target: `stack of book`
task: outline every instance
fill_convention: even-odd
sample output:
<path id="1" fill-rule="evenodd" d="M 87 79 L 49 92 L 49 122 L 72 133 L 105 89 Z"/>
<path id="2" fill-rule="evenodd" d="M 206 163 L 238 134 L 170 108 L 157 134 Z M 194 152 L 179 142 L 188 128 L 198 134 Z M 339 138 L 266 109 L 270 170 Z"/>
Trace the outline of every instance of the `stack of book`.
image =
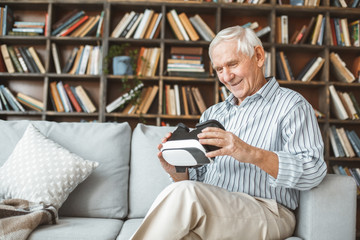
<path id="1" fill-rule="evenodd" d="M 104 11 L 94 16 L 87 15 L 85 12 L 86 11 L 74 9 L 73 10 L 63 15 L 59 20 L 55 21 L 52 26 L 52 30 L 51 35 L 54 36 L 62 37 L 66 36 L 75 37 L 94 36 L 99 37 L 102 35 L 103 29 L 103 25 Z"/>
<path id="2" fill-rule="evenodd" d="M 350 83 L 354 82 L 356 78 L 355 77 L 353 73 L 346 67 L 346 64 L 340 57 L 337 53 L 331 52 L 330 55 L 330 61 L 334 67 L 333 69 L 336 76 L 338 80 L 339 80 L 346 83 Z"/>
<path id="3" fill-rule="evenodd" d="M 202 64 L 203 56 L 203 47 L 183 47 L 173 46 L 170 50 L 170 57 L 167 61 L 167 71 L 170 76 L 174 76 L 197 77 L 206 77 L 209 75 L 205 70 L 203 62 Z"/>
<path id="4" fill-rule="evenodd" d="M 204 112 L 207 107 L 202 96 L 198 87 L 194 86 L 179 86 L 177 83 L 172 86 L 168 84 L 165 84 L 164 89 L 165 96 L 163 99 L 163 108 L 162 110 L 163 114 L 174 115 L 198 115 Z"/>
<path id="5" fill-rule="evenodd" d="M 337 118 L 342 120 L 349 119 L 354 120 L 359 119 L 360 115 L 360 109 L 359 104 L 355 96 L 352 92 L 347 92 L 337 91 L 334 86 L 335 85 L 330 85 L 329 87 L 331 99 L 332 100 L 331 105 L 333 112 L 336 117 Z"/>
<path id="6" fill-rule="evenodd" d="M 37 22 L 19 21 L 15 21 L 12 27 L 11 31 L 8 32 L 8 35 L 32 35 L 30 36 L 44 35 L 45 22 Z"/>
<path id="7" fill-rule="evenodd" d="M 192 17 L 188 17 L 185 12 L 178 14 L 176 10 L 172 8 L 166 15 L 169 24 L 175 35 L 178 40 L 192 41 L 196 41 L 200 39 L 200 37 L 206 41 L 211 41 L 215 37 L 215 33 L 213 31 L 206 23 L 201 17 L 200 15 L 196 14 Z"/>
<path id="8" fill-rule="evenodd" d="M 101 73 L 102 69 L 102 47 L 100 46 L 86 45 L 82 45 L 78 47 L 74 47 L 71 53 L 65 62 L 64 66 L 61 66 L 59 58 L 59 53 L 55 44 L 52 44 L 52 54 L 54 61 L 55 68 L 57 73 L 66 73 L 80 75 L 97 75 Z"/>
<path id="9" fill-rule="evenodd" d="M 136 74 L 139 76 L 150 77 L 154 77 L 156 73 L 156 69 L 157 70 L 160 57 L 161 49 L 156 47 L 152 48 L 141 47 L 139 52 L 136 69 Z"/>
<path id="10" fill-rule="evenodd" d="M 152 9 L 145 9 L 144 12 L 137 12 L 133 11 L 125 13 L 112 32 L 111 37 L 115 38 L 119 38 L 119 37 L 123 38 L 146 39 L 154 39 L 158 37 L 160 32 L 160 25 L 162 17 L 162 13 L 157 13 Z"/>
<path id="11" fill-rule="evenodd" d="M 55 81 L 50 83 L 50 92 L 49 96 L 54 110 L 58 112 L 81 112 L 92 113 L 96 111 L 96 108 L 86 91 L 81 85 L 75 87 L 65 83 L 65 85 L 62 81 L 56 82 Z"/>
<path id="12" fill-rule="evenodd" d="M 11 46 L 6 45 L 8 44 L 2 44 L 0 47 L 1 54 L 0 58 L 2 57 L 2 61 L 0 60 L 0 70 L 4 72 L 5 69 L 9 73 L 19 72 L 20 73 L 45 73 L 45 69 L 34 47 L 33 46 L 29 47 Z"/>
<path id="13" fill-rule="evenodd" d="M 360 157 L 360 141 L 359 137 L 355 131 L 353 130 L 349 130 L 345 129 L 342 127 L 337 127 L 331 124 L 329 133 L 332 149 L 335 157 L 353 157 L 357 156 Z"/>

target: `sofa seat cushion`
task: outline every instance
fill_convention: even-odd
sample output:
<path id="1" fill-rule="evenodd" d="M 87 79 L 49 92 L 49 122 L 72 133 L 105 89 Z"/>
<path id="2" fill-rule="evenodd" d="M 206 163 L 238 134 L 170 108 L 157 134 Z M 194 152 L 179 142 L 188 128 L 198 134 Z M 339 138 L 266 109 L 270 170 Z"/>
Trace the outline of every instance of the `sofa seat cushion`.
<path id="1" fill-rule="evenodd" d="M 136 218 L 134 219 L 129 219 L 125 221 L 123 225 L 119 235 L 116 239 L 117 240 L 129 240 L 131 236 L 132 236 L 141 224 L 143 220 L 143 218 Z"/>
<path id="2" fill-rule="evenodd" d="M 116 238 L 123 224 L 122 220 L 113 219 L 91 218 L 64 217 L 65 218 L 60 218 L 58 224 L 54 225 L 44 225 L 39 227 L 32 232 L 28 239 L 29 240 L 65 240 L 112 240 Z"/>
<path id="3" fill-rule="evenodd" d="M 126 217 L 128 208 L 128 182 L 131 129 L 128 123 L 88 123 L 70 122 L 30 121 L 25 120 L 19 121 L 6 121 L 0 120 L 0 166 L 2 166 L 8 158 L 23 135 L 26 128 L 31 123 L 45 136 L 67 149 L 71 152 L 85 159 L 99 163 L 99 165 L 87 179 L 75 188 L 59 210 L 59 216 L 78 217 L 121 218 Z"/>

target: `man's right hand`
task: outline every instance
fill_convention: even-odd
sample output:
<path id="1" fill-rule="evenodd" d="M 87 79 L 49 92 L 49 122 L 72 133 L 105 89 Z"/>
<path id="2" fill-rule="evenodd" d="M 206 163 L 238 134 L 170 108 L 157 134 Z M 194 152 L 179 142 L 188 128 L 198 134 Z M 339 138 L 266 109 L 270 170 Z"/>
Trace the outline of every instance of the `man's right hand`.
<path id="1" fill-rule="evenodd" d="M 158 151 L 159 149 L 158 157 L 162 166 L 164 169 L 171 177 L 175 182 L 184 180 L 188 180 L 189 178 L 187 168 L 186 171 L 183 173 L 176 172 L 175 166 L 174 166 L 170 164 L 163 158 L 162 154 L 161 149 L 163 146 L 162 144 L 166 142 L 171 137 L 171 133 L 168 133 L 163 139 L 161 144 L 158 145 Z"/>

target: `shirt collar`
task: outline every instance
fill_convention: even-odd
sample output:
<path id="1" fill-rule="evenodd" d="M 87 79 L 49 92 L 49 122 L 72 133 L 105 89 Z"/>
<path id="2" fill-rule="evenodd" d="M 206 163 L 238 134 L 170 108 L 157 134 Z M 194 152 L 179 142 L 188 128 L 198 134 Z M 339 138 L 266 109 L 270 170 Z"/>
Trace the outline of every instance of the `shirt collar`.
<path id="1" fill-rule="evenodd" d="M 277 89 L 280 87 L 278 83 L 275 78 L 276 77 L 269 77 L 271 78 L 267 78 L 267 82 L 259 91 L 252 95 L 246 98 L 254 98 L 261 97 L 265 99 L 266 101 L 270 101 Z M 237 105 L 237 100 L 233 94 L 231 93 L 225 100 L 227 104 L 233 105 Z"/>

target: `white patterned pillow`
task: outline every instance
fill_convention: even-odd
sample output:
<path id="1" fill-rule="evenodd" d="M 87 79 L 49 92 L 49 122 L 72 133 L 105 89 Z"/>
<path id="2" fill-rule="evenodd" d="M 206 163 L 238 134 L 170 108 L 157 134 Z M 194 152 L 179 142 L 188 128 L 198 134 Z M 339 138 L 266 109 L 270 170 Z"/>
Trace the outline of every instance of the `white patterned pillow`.
<path id="1" fill-rule="evenodd" d="M 98 165 L 98 163 L 86 160 L 69 151 L 61 146 L 57 143 L 47 138 L 37 129 L 31 124 L 29 124 L 24 134 L 7 160 L 0 169 L 0 195 L 6 199 L 15 198 L 24 199 L 32 202 L 55 206 L 54 207 L 59 209 L 68 196 L 76 187 L 79 184 L 87 178 Z"/>

